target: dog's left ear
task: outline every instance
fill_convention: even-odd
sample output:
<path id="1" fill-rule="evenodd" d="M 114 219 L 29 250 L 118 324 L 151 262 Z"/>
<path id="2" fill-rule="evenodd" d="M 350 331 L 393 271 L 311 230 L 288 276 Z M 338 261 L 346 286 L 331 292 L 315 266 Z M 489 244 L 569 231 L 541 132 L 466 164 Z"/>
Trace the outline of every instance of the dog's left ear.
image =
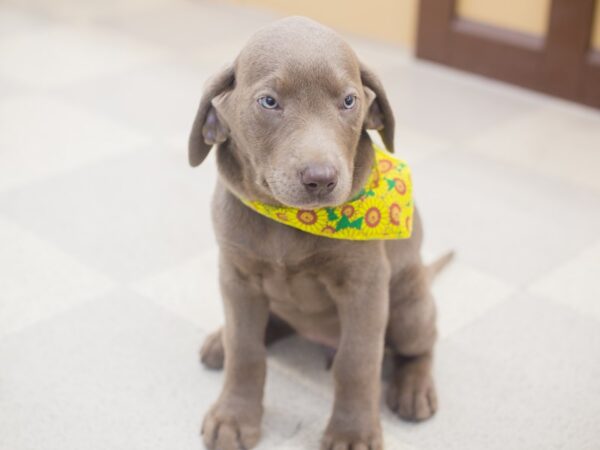
<path id="1" fill-rule="evenodd" d="M 369 108 L 365 117 L 364 126 L 365 129 L 373 129 L 378 130 L 386 147 L 389 152 L 394 152 L 394 135 L 395 121 L 393 113 L 385 91 L 378 77 L 369 69 L 365 65 L 361 63 L 360 68 L 361 79 L 367 98 L 370 102 Z"/>
<path id="2" fill-rule="evenodd" d="M 234 66 L 227 66 L 220 72 L 209 80 L 204 90 L 196 116 L 193 124 L 188 146 L 188 155 L 190 165 L 194 167 L 202 163 L 212 146 L 226 141 L 229 135 L 229 131 L 226 125 L 218 116 L 217 111 L 213 105 L 213 100 L 222 95 L 233 88 L 235 83 Z"/>

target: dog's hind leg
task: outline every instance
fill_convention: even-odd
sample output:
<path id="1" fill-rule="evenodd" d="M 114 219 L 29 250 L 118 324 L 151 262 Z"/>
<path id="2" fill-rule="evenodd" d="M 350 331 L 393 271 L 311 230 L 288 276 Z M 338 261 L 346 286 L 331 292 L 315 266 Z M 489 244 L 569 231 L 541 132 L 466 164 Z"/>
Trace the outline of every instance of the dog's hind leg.
<path id="1" fill-rule="evenodd" d="M 224 360 L 224 346 L 222 338 L 222 328 L 221 327 L 206 337 L 200 351 L 200 362 L 207 368 L 216 370 L 220 370 L 223 368 Z"/>
<path id="2" fill-rule="evenodd" d="M 393 279 L 390 288 L 390 309 L 386 340 L 393 353 L 394 363 L 394 371 L 386 396 L 387 405 L 400 417 L 406 420 L 419 421 L 430 417 L 437 411 L 437 399 L 433 379 L 431 374 L 433 349 L 436 338 L 435 316 L 436 316 L 434 301 L 429 289 L 428 271 L 420 263 L 404 270 Z"/>
<path id="3" fill-rule="evenodd" d="M 210 369 L 219 370 L 223 369 L 224 359 L 224 347 L 222 339 L 222 328 L 219 329 L 208 335 L 205 339 L 200 351 L 200 360 L 205 367 Z M 295 333 L 295 331 L 283 320 L 271 313 L 268 322 L 265 335 L 265 342 L 267 346 L 276 342 Z"/>

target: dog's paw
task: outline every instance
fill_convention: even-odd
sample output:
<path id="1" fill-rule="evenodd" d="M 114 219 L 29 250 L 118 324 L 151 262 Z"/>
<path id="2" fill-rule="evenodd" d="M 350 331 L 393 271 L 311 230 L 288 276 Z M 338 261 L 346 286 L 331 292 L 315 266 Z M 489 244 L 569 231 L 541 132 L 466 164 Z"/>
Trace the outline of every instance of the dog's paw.
<path id="1" fill-rule="evenodd" d="M 218 370 L 223 369 L 224 359 L 224 350 L 222 338 L 222 330 L 220 329 L 207 336 L 200 351 L 200 359 L 203 365 L 208 368 Z"/>
<path id="2" fill-rule="evenodd" d="M 321 450 L 383 450 L 383 442 L 381 432 L 379 428 L 376 428 L 369 432 L 361 432 L 357 430 L 349 431 L 337 431 L 330 429 L 327 430 L 321 442 Z"/>
<path id="3" fill-rule="evenodd" d="M 422 421 L 427 419 L 434 415 L 437 409 L 437 398 L 434 384 L 431 376 L 411 376 L 405 373 L 404 376 L 400 376 L 393 380 L 388 388 L 386 399 L 387 404 L 391 410 L 395 412 L 401 419 L 412 421 Z"/>
<path id="4" fill-rule="evenodd" d="M 219 413 L 219 408 L 216 404 L 207 414 L 204 419 L 201 432 L 205 446 L 210 450 L 248 450 L 256 446 L 260 438 L 260 421 L 256 423 L 249 421 L 245 421 L 233 415 Z"/>

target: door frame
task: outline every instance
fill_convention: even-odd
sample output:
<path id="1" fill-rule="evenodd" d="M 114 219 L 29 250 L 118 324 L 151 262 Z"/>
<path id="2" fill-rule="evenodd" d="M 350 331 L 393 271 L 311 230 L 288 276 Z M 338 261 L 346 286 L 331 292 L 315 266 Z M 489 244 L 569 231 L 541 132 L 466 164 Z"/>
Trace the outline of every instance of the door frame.
<path id="1" fill-rule="evenodd" d="M 590 48 L 590 42 L 593 24 L 594 10 L 599 0 L 552 0 L 546 36 L 536 36 L 460 18 L 456 13 L 456 0 L 420 0 L 416 53 L 417 57 L 433 61 L 581 103 L 600 109 L 600 51 Z"/>

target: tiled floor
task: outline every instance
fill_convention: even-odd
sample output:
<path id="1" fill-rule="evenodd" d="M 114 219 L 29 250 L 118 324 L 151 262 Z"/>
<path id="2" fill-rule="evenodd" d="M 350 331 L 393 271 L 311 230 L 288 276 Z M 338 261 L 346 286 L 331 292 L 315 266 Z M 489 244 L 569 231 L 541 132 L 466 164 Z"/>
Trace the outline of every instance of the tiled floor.
<path id="1" fill-rule="evenodd" d="M 163 449 L 201 449 L 198 433 L 202 415 L 218 393 L 222 374 L 203 370 L 196 360 L 202 338 L 223 320 L 217 286 L 216 250 L 207 209 L 216 176 L 213 158 L 194 171 L 187 166 L 185 142 L 205 78 L 233 57 L 251 31 L 275 18 L 273 14 L 215 2 L 172 0 L 87 1 L 73 0 L 4 0 L 0 5 L 0 450 Z M 434 288 L 440 311 L 440 338 L 435 369 L 441 403 L 440 413 L 427 424 L 406 424 L 384 412 L 384 432 L 388 449 L 600 449 L 600 112 L 412 59 L 403 49 L 349 36 L 358 53 L 380 73 L 396 111 L 398 152 L 413 164 L 417 198 L 427 227 L 426 256 L 431 257 L 448 248 L 456 248 L 458 260 L 441 276 Z M 332 384 L 320 351 L 311 344 L 294 338 L 271 348 L 262 449 L 315 449 L 330 409 Z"/>

